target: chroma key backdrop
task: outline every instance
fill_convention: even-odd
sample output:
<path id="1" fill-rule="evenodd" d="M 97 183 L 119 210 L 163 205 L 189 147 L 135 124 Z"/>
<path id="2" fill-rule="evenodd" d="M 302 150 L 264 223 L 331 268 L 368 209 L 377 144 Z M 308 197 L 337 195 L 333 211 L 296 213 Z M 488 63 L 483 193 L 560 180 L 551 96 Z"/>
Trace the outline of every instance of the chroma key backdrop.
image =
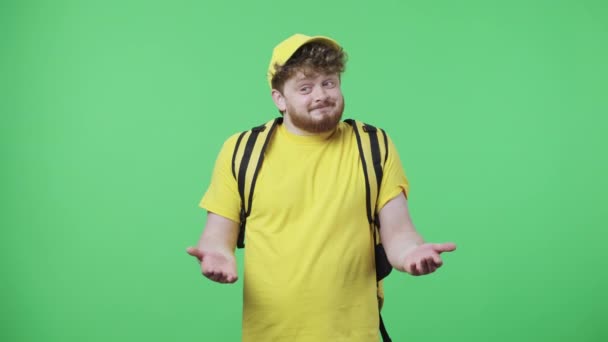
<path id="1" fill-rule="evenodd" d="M 416 227 L 429 242 L 455 241 L 459 250 L 445 256 L 445 265 L 431 276 L 415 277 L 395 272 L 386 281 L 385 323 L 394 341 L 552 341 L 608 341 L 608 279 L 606 255 L 608 211 L 608 6 L 605 1 L 472 1 L 224 1 L 77 1 L 7 0 L 0 7 L 1 222 L 0 341 L 14 342 L 39 341 L 240 341 L 241 333 L 243 250 L 236 251 L 241 279 L 233 285 L 219 285 L 206 280 L 185 248 L 196 243 L 205 223 L 205 212 L 197 206 L 209 182 L 217 153 L 226 137 L 277 117 L 267 84 L 266 71 L 273 46 L 294 33 L 330 36 L 342 44 L 350 57 L 342 84 L 346 102 L 345 118 L 354 118 L 384 128 L 394 140 L 411 185 L 409 204 Z"/>

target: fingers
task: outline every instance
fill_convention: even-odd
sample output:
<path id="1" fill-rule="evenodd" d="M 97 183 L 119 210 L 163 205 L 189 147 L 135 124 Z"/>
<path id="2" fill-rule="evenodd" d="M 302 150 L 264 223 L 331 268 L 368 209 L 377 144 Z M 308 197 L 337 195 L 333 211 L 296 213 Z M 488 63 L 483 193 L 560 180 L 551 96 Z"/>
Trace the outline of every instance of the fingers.
<path id="1" fill-rule="evenodd" d="M 406 271 L 412 275 L 415 276 L 421 275 L 416 263 L 414 262 L 409 265 L 409 267 L 406 267 Z"/>
<path id="2" fill-rule="evenodd" d="M 239 276 L 233 275 L 228 275 L 225 279 L 225 283 L 235 283 L 237 281 L 238 277 Z"/>
<path id="3" fill-rule="evenodd" d="M 209 279 L 216 282 L 225 284 L 228 283 L 235 283 L 238 278 L 236 275 L 227 273 L 220 271 L 203 271 L 203 275 Z"/>
<path id="4" fill-rule="evenodd" d="M 438 254 L 434 254 L 429 256 L 423 257 L 416 261 L 412 261 L 405 267 L 406 271 L 412 275 L 417 276 L 429 274 L 435 272 L 438 268 L 442 266 L 442 261 Z"/>
<path id="5" fill-rule="evenodd" d="M 427 260 L 428 267 L 429 269 L 429 273 L 432 273 L 436 271 L 442 264 L 442 262 L 438 255 L 434 256 L 433 256 Z"/>
<path id="6" fill-rule="evenodd" d="M 190 255 L 196 257 L 200 263 L 202 273 L 206 278 L 219 283 L 233 283 L 237 281 L 238 277 L 236 273 L 236 267 L 233 255 L 229 256 L 224 255 L 215 251 L 203 251 L 197 248 L 189 247 L 185 251 Z"/>
<path id="7" fill-rule="evenodd" d="M 187 253 L 192 256 L 197 258 L 200 261 L 202 261 L 203 257 L 203 252 L 196 248 L 192 247 L 188 247 L 186 250 Z"/>
<path id="8" fill-rule="evenodd" d="M 434 253 L 431 257 L 432 259 L 432 261 L 436 268 L 438 268 L 442 266 L 443 262 L 439 254 Z"/>
<path id="9" fill-rule="evenodd" d="M 428 274 L 429 272 L 429 267 L 427 258 L 424 258 L 420 260 L 419 264 L 419 268 L 418 268 L 421 274 Z"/>
<path id="10" fill-rule="evenodd" d="M 434 272 L 444 264 L 439 253 L 452 251 L 456 249 L 456 245 L 453 243 L 442 243 L 440 244 L 425 244 L 410 252 L 406 257 L 406 261 L 404 267 L 405 271 L 415 276 L 429 274 Z"/>
<path id="11" fill-rule="evenodd" d="M 432 246 L 435 251 L 439 253 L 446 252 L 450 252 L 456 250 L 456 244 L 451 242 L 448 243 L 434 244 Z"/>
<path id="12" fill-rule="evenodd" d="M 234 283 L 238 279 L 237 274 L 234 256 L 228 256 L 215 252 L 207 252 L 201 266 L 202 274 L 210 280 L 220 283 Z"/>

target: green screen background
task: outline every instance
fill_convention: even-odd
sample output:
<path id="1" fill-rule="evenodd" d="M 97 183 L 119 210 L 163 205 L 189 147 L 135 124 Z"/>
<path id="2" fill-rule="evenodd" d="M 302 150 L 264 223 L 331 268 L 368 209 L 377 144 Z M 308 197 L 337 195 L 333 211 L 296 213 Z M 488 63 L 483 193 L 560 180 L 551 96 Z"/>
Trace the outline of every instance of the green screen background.
<path id="1" fill-rule="evenodd" d="M 429 242 L 455 241 L 460 250 L 445 256 L 445 266 L 431 276 L 419 277 L 393 273 L 386 283 L 385 321 L 395 341 L 608 341 L 605 243 L 607 218 L 608 8 L 605 1 L 395 1 L 357 2 L 313 0 L 295 3 L 274 1 L 5 1 L 0 4 L 2 197 L 0 267 L 0 341 L 239 341 L 242 281 L 229 286 L 206 282 L 184 248 L 197 242 L 206 214 L 196 206 L 207 187 L 217 152 L 226 137 L 277 116 L 264 77 L 273 45 L 295 32 L 328 35 L 341 42 L 351 58 L 342 82 L 347 104 L 345 115 L 385 128 L 396 144 L 411 184 L 410 205 L 416 226 Z"/>

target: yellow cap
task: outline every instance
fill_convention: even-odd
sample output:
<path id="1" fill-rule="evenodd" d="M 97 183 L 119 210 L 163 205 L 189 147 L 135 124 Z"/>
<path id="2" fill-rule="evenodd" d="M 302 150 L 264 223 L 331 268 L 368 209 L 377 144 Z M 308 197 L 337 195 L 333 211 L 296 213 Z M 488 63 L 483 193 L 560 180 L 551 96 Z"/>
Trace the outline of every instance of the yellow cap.
<path id="1" fill-rule="evenodd" d="M 275 64 L 281 65 L 285 64 L 298 48 L 307 43 L 317 41 L 326 42 L 340 49 L 340 45 L 334 40 L 328 37 L 322 36 L 309 36 L 301 34 L 295 34 L 280 43 L 274 48 L 268 70 L 268 75 L 267 75 L 270 88 L 272 88 L 272 79 L 275 73 Z"/>

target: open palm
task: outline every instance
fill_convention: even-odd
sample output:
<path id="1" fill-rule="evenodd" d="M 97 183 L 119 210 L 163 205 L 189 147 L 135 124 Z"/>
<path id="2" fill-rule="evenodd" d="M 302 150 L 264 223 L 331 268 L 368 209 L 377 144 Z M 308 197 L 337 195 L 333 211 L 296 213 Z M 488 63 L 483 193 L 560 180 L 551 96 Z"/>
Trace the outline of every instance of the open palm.
<path id="1" fill-rule="evenodd" d="M 412 275 L 416 276 L 428 274 L 433 272 L 443 264 L 440 254 L 444 252 L 450 252 L 456 250 L 456 245 L 453 243 L 447 243 L 437 244 L 427 243 L 416 247 L 416 248 L 408 253 L 405 257 L 403 266 L 404 266 L 405 271 Z"/>
<path id="2" fill-rule="evenodd" d="M 213 251 L 205 252 L 197 248 L 189 247 L 187 249 L 187 253 L 197 258 L 201 264 L 201 270 L 204 276 L 216 282 L 223 283 L 234 283 L 238 279 L 236 267 L 236 260 L 234 254 L 225 254 Z"/>

